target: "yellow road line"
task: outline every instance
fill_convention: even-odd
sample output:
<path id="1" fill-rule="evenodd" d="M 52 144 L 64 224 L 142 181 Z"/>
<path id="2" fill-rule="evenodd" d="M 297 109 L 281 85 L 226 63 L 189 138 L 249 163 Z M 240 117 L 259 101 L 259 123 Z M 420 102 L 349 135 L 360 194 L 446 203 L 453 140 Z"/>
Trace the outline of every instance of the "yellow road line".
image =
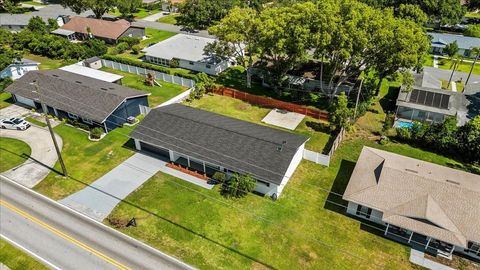
<path id="1" fill-rule="evenodd" d="M 0 200 L 0 205 L 5 207 L 28 219 L 33 222 L 43 227 L 49 231 L 74 244 L 90 252 L 109 263 L 123 270 L 131 270 L 128 267 L 105 255 L 89 246 L 70 236 L 57 229 L 46 223 L 36 218 L 24 211 L 3 200 Z"/>

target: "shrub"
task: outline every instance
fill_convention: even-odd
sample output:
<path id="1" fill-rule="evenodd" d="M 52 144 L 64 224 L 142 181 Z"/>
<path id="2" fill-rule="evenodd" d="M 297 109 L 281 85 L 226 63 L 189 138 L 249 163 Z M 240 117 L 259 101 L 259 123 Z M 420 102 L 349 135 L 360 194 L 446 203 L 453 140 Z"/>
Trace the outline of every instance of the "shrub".
<path id="1" fill-rule="evenodd" d="M 128 43 L 125 42 L 121 42 L 117 44 L 115 48 L 118 53 L 122 53 L 129 49 L 129 47 Z"/>
<path id="2" fill-rule="evenodd" d="M 87 131 L 90 130 L 90 126 L 87 125 L 87 124 L 79 122 L 78 120 L 74 120 L 74 119 L 67 118 L 66 123 L 79 128 Z"/>
<path id="3" fill-rule="evenodd" d="M 248 175 L 243 175 L 235 174 L 224 182 L 221 189 L 221 194 L 225 197 L 234 197 L 238 198 L 246 196 L 248 192 L 250 192 L 254 190 L 256 183 L 255 179 Z"/>
<path id="4" fill-rule="evenodd" d="M 411 138 L 412 137 L 411 132 L 409 128 L 396 128 L 396 130 L 397 138 L 403 141 L 409 141 Z"/>
<path id="5" fill-rule="evenodd" d="M 118 39 L 119 44 L 120 43 L 126 43 L 128 44 L 128 48 L 131 49 L 134 45 L 138 45 L 140 42 L 140 38 L 136 37 L 131 37 L 125 36 Z"/>
<path id="6" fill-rule="evenodd" d="M 464 34 L 466 36 L 475 37 L 479 37 L 480 39 L 480 24 L 475 24 L 473 25 L 469 25 L 465 31 Z"/>
<path id="7" fill-rule="evenodd" d="M 136 45 L 132 46 L 133 55 L 134 54 L 139 54 L 141 50 L 141 47 L 139 45 Z"/>
<path id="8" fill-rule="evenodd" d="M 178 68 L 179 66 L 179 60 L 175 58 L 174 58 L 170 60 L 169 65 L 170 67 L 174 68 Z"/>
<path id="9" fill-rule="evenodd" d="M 226 179 L 226 174 L 222 172 L 215 172 L 213 176 L 212 177 L 216 182 L 220 183 L 224 183 Z"/>
<path id="10" fill-rule="evenodd" d="M 90 130 L 90 134 L 91 138 L 96 139 L 100 139 L 102 134 L 103 134 L 103 129 L 98 127 L 96 127 Z"/>

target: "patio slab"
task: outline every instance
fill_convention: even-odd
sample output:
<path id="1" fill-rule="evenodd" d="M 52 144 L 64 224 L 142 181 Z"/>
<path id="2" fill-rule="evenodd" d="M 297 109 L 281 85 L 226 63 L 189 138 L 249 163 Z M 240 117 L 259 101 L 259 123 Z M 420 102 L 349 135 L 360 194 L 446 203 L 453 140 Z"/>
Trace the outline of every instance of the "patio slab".
<path id="1" fill-rule="evenodd" d="M 301 122 L 305 116 L 305 115 L 293 112 L 289 112 L 284 110 L 274 109 L 268 113 L 262 120 L 262 122 L 272 125 L 284 128 L 291 130 L 295 130 L 296 128 Z"/>
<path id="2" fill-rule="evenodd" d="M 412 248 L 411 251 L 409 260 L 413 263 L 432 270 L 455 270 L 452 268 L 444 265 L 433 261 L 428 259 L 424 257 L 424 252 L 417 250 Z"/>

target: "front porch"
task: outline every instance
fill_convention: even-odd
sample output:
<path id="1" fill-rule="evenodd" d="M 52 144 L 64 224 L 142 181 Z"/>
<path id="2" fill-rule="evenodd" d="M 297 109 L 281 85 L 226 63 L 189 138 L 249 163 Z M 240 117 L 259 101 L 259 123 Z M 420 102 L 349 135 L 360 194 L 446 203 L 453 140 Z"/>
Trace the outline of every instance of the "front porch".
<path id="1" fill-rule="evenodd" d="M 447 259 L 451 259 L 455 246 L 451 244 L 435 239 L 431 237 L 420 234 L 409 230 L 398 227 L 392 224 L 387 223 L 384 234 L 384 236 L 398 242 L 403 243 L 409 245 L 414 249 L 423 251 L 434 256 L 440 256 Z"/>

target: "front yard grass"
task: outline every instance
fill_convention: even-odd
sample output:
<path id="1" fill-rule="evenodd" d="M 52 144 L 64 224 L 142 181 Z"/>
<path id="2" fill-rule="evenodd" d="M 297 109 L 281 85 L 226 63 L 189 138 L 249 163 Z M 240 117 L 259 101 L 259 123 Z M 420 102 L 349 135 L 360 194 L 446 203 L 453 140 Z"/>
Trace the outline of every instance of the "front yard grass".
<path id="1" fill-rule="evenodd" d="M 101 140 L 97 142 L 93 142 L 88 139 L 88 133 L 73 127 L 62 124 L 54 128 L 55 133 L 61 136 L 63 143 L 62 154 L 69 176 L 67 179 L 57 172 L 61 172 L 61 168 L 58 161 L 54 167 L 55 171 L 50 172 L 47 177 L 34 187 L 35 190 L 53 199 L 58 200 L 82 189 L 121 163 L 133 154 L 133 142 L 129 140 L 128 135 L 134 127 L 130 127 L 126 126 L 115 130 L 109 133 Z"/>
<path id="2" fill-rule="evenodd" d="M 268 125 L 260 121 L 272 110 L 268 108 L 259 107 L 237 99 L 213 94 L 209 94 L 200 99 L 186 104 L 193 107 L 213 112 L 238 119 L 263 125 Z M 299 125 L 294 132 L 300 134 L 302 134 L 310 138 L 306 144 L 306 148 L 313 151 L 320 152 L 324 151 L 330 139 L 330 135 L 320 131 L 316 131 L 310 127 L 314 123 L 319 123 L 323 122 L 306 116 Z M 267 126 L 280 129 L 290 132 L 292 131 L 269 125 Z"/>
<path id="3" fill-rule="evenodd" d="M 142 40 L 140 44 L 142 48 L 146 47 L 151 44 L 154 44 L 169 38 L 175 35 L 176 35 L 176 33 L 150 28 L 146 28 L 145 31 L 146 35 L 148 38 L 144 40 Z"/>
<path id="4" fill-rule="evenodd" d="M 11 169 L 25 162 L 31 154 L 31 150 L 29 146 L 25 143 L 19 140 L 5 137 L 0 137 L 0 173 Z"/>
<path id="5" fill-rule="evenodd" d="M 47 124 L 44 122 L 38 120 L 32 117 L 27 117 L 24 119 L 32 124 L 42 127 L 47 127 Z"/>
<path id="6" fill-rule="evenodd" d="M 49 69 L 56 69 L 61 67 L 64 66 L 75 63 L 75 60 L 54 59 L 51 59 L 47 57 L 31 54 L 29 53 L 24 55 L 24 58 L 32 60 L 40 63 L 39 68 L 40 70 Z"/>
<path id="7" fill-rule="evenodd" d="M 344 215 L 345 209 L 328 201 L 347 205 L 344 200 L 326 191 L 343 193 L 363 145 L 367 145 L 445 165 L 456 162 L 447 158 L 402 144 L 391 143 L 385 146 L 381 146 L 374 142 L 358 138 L 345 141 L 337 151 L 329 168 L 306 161 L 302 162 L 292 177 L 279 200 L 273 203 L 270 199 L 251 194 L 242 199 L 226 199 L 221 196 L 217 187 L 212 190 L 207 190 L 161 173 L 153 177 L 135 192 L 131 194 L 114 210 L 108 219 L 128 221 L 135 216 L 138 227 L 119 228 L 124 232 L 201 269 L 405 269 L 417 269 L 409 261 L 409 248 L 390 240 L 384 239 L 381 231 L 362 225 L 359 221 Z M 346 255 L 345 250 L 357 257 Z"/>
<path id="8" fill-rule="evenodd" d="M 187 90 L 187 88 L 179 85 L 159 80 L 157 80 L 161 86 L 148 86 L 144 84 L 144 76 L 134 74 L 113 69 L 112 68 L 102 67 L 101 70 L 113 73 L 124 76 L 121 83 L 125 86 L 145 91 L 152 93 L 148 98 L 150 107 L 155 107 L 160 104 L 170 99 Z"/>
<path id="9" fill-rule="evenodd" d="M 11 269 L 20 270 L 47 270 L 48 268 L 30 256 L 15 247 L 6 241 L 0 238 L 0 262 L 6 266 Z"/>
<path id="10" fill-rule="evenodd" d="M 162 12 L 160 9 L 154 9 L 150 10 L 145 8 L 138 8 L 136 12 L 132 14 L 135 19 L 141 19 L 157 13 Z M 108 14 L 119 17 L 122 15 L 119 10 L 115 8 L 115 9 L 108 12 Z"/>
<path id="11" fill-rule="evenodd" d="M 175 25 L 177 24 L 177 18 L 181 15 L 177 14 L 171 14 L 162 17 L 157 20 L 157 22 L 162 23 L 170 24 Z"/>
<path id="12" fill-rule="evenodd" d="M 451 60 L 446 58 L 442 58 L 438 57 L 438 68 L 449 70 L 453 70 L 453 65 Z M 464 72 L 469 74 L 472 64 L 471 62 L 465 62 L 465 61 L 460 64 L 459 65 L 456 71 Z M 425 60 L 424 65 L 425 66 L 433 67 L 433 55 L 428 55 Z M 475 74 L 480 75 L 480 62 L 477 62 L 474 67 L 472 73 L 473 74 Z M 469 61 L 474 61 L 471 59 L 466 59 Z"/>
<path id="13" fill-rule="evenodd" d="M 0 109 L 2 109 L 7 107 L 14 103 L 14 102 L 13 98 L 11 94 L 6 92 L 0 92 Z"/>

